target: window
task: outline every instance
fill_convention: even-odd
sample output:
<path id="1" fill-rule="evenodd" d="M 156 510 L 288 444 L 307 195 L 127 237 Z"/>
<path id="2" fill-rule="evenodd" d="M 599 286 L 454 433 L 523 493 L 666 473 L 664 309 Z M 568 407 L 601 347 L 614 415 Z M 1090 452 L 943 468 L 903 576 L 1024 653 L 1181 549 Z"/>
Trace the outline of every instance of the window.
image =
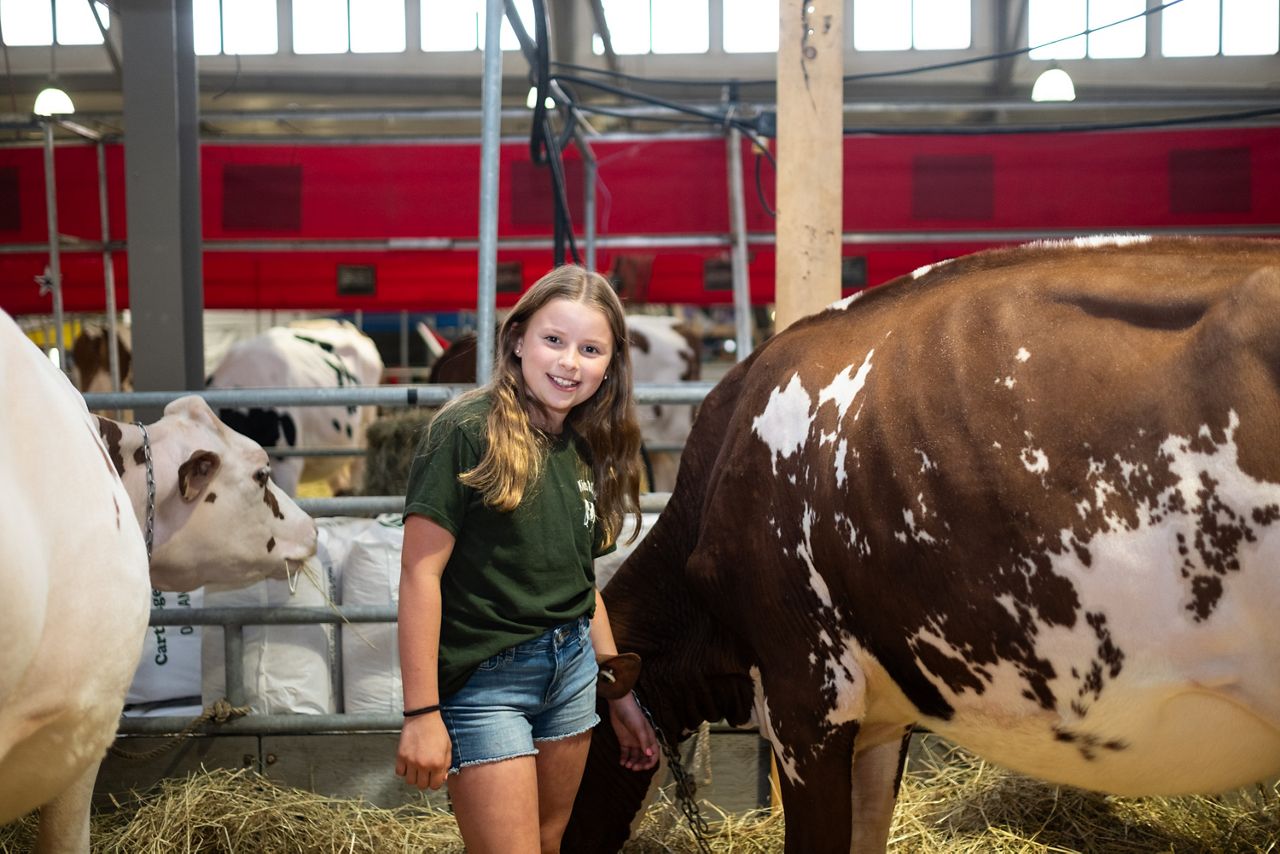
<path id="1" fill-rule="evenodd" d="M 1146 18 L 1138 17 L 1110 27 L 1105 26 L 1143 13 L 1146 7 L 1146 0 L 1029 0 L 1028 41 L 1030 46 L 1045 45 L 1029 52 L 1030 59 L 1120 58 L 1144 56 L 1146 51 Z M 1107 27 L 1098 31 L 1061 41 L 1055 40 L 1101 27 Z"/>
<path id="2" fill-rule="evenodd" d="M 52 6 L 49 0 L 0 0 L 0 26 L 5 44 L 11 46 L 46 46 L 53 43 L 55 28 L 57 43 L 61 45 L 97 45 L 103 43 L 103 38 L 88 3 L 83 0 L 57 0 Z M 105 28 L 110 26 L 109 11 L 104 4 L 96 1 L 95 6 Z"/>
<path id="3" fill-rule="evenodd" d="M 298 54 L 375 53 L 398 53 L 406 50 L 405 0 L 362 0 L 354 3 L 349 0 L 292 0 L 293 50 Z"/>
<path id="4" fill-rule="evenodd" d="M 779 17 L 778 0 L 723 0 L 723 50 L 728 53 L 763 52 L 777 52 L 779 39 Z"/>
<path id="5" fill-rule="evenodd" d="M 612 47 L 617 54 L 683 54 L 706 53 L 709 48 L 709 11 L 708 0 L 603 0 L 603 9 L 609 29 Z M 593 38 L 593 52 L 598 55 L 603 54 L 603 42 L 597 33 Z M 773 26 L 777 26 L 776 0 L 774 1 Z M 734 5 L 732 0 L 726 0 L 726 8 Z"/>
<path id="6" fill-rule="evenodd" d="M 195 38 L 195 51 L 197 55 L 261 55 L 278 53 L 277 0 L 192 0 Z"/>
<path id="7" fill-rule="evenodd" d="M 853 40 L 855 50 L 864 51 L 967 49 L 971 43 L 971 15 L 970 0 L 854 0 L 853 15 Z"/>
<path id="8" fill-rule="evenodd" d="M 1167 57 L 1273 55 L 1280 51 L 1280 0 L 1184 0 L 1162 12 L 1162 54 Z"/>
<path id="9" fill-rule="evenodd" d="M 423 51 L 430 52 L 483 50 L 485 37 L 486 0 L 421 0 L 421 46 Z M 536 34 L 532 0 L 516 0 L 515 5 L 523 25 L 531 38 Z M 505 51 L 518 50 L 520 46 L 514 30 L 504 14 L 500 34 L 500 48 Z"/>

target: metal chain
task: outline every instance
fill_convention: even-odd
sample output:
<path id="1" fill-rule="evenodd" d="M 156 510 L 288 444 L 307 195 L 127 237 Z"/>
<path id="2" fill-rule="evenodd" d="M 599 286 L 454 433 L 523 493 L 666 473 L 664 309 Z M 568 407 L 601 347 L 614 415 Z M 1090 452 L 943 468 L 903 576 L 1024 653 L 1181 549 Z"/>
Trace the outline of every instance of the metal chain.
<path id="1" fill-rule="evenodd" d="M 692 777 L 685 769 L 679 753 L 666 737 L 648 709 L 640 699 L 638 694 L 632 692 L 638 706 L 654 730 L 676 786 L 676 801 L 688 824 L 700 851 L 704 854 L 713 854 L 707 840 L 710 833 L 708 822 L 701 812 L 696 802 L 696 784 Z"/>
<path id="2" fill-rule="evenodd" d="M 142 433 L 147 494 L 147 501 L 145 525 L 145 539 L 148 561 L 152 556 L 154 537 L 155 507 L 155 489 L 154 468 L 149 437 L 145 426 L 139 421 L 134 421 L 134 425 L 138 427 Z"/>

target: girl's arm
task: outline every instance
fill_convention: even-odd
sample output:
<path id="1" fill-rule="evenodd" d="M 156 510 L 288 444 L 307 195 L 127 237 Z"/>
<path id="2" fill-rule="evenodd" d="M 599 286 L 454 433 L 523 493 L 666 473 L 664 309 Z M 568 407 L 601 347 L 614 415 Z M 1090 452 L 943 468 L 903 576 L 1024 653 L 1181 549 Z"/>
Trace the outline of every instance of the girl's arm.
<path id="1" fill-rule="evenodd" d="M 440 581 L 455 541 L 453 535 L 438 524 L 420 515 L 410 515 L 405 521 L 398 611 L 399 647 L 405 711 L 440 703 L 437 671 L 441 615 Z M 397 752 L 396 774 L 405 778 L 406 783 L 420 788 L 438 789 L 445 781 L 451 763 L 451 742 L 440 713 L 436 712 L 405 718 Z"/>
<path id="2" fill-rule="evenodd" d="M 644 770 L 654 767 L 658 762 L 657 738 L 652 726 L 640 708 L 634 693 L 628 693 L 624 697 L 609 701 L 611 723 L 616 734 L 621 748 L 620 764 L 633 771 Z M 612 633 L 606 609 L 600 593 L 595 590 L 596 608 L 590 629 L 592 644 L 597 655 L 616 655 L 618 651 Z"/>

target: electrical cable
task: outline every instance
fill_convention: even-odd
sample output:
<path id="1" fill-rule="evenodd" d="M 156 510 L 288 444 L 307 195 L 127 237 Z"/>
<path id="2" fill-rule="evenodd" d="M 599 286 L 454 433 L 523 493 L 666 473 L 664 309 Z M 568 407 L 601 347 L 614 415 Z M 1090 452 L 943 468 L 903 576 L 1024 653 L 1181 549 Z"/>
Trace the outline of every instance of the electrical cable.
<path id="1" fill-rule="evenodd" d="M 1082 37 L 1086 37 L 1096 32 L 1146 17 L 1183 2 L 1183 0 L 1168 0 L 1159 6 L 1151 8 L 1127 17 L 1096 27 L 1088 27 L 1081 32 L 1057 38 L 1037 45 L 1018 48 L 957 60 L 897 70 L 870 72 L 846 75 L 842 78 L 844 82 L 858 81 L 916 74 L 959 67 L 1020 56 L 1059 43 Z"/>
<path id="2" fill-rule="evenodd" d="M 1223 113 L 1155 119 L 1079 124 L 1011 125 L 983 127 L 950 126 L 942 127 L 847 127 L 843 129 L 844 135 L 901 135 L 905 136 L 954 135 L 978 136 L 983 135 L 1088 132 L 1169 127 L 1220 122 L 1238 121 L 1280 114 L 1280 107 Z"/>
<path id="3" fill-rule="evenodd" d="M 753 121 L 733 118 L 725 114 L 683 104 L 643 93 L 632 91 L 591 80 L 570 75 L 553 74 L 552 79 L 558 81 L 566 81 L 597 90 L 697 117 L 717 125 L 728 125 L 755 132 L 757 129 Z M 579 108 L 586 110 L 584 105 L 578 104 Z"/>
<path id="4" fill-rule="evenodd" d="M 1159 13 L 1184 0 L 1167 0 L 1161 4 L 1130 16 L 1095 27 L 1088 27 L 1080 32 L 1064 36 L 1032 46 L 991 53 L 965 59 L 894 70 L 850 74 L 843 77 L 845 82 L 909 75 L 1016 57 L 1062 42 L 1082 37 L 1135 20 Z M 554 66 L 580 72 L 587 72 L 630 82 L 693 87 L 717 86 L 764 86 L 777 84 L 774 78 L 725 79 L 695 79 L 645 78 L 620 72 L 567 63 L 553 62 Z"/>
<path id="5" fill-rule="evenodd" d="M 776 212 L 769 204 L 765 197 L 761 173 L 761 165 L 762 157 L 758 150 L 754 159 L 754 174 L 757 197 L 762 207 L 769 216 L 776 219 Z"/>
<path id="6" fill-rule="evenodd" d="M 567 126 L 563 142 L 556 139 L 545 104 L 551 81 L 549 69 L 549 25 L 545 0 L 534 0 L 535 30 L 535 63 L 533 67 L 536 85 L 536 100 L 531 136 L 531 154 L 534 164 L 549 165 L 553 197 L 553 266 L 564 265 L 566 244 L 573 263 L 582 263 L 576 244 L 568 201 L 562 151 L 572 135 L 572 125 Z M 509 9 L 509 18 L 513 13 L 517 22 L 520 16 Z"/>

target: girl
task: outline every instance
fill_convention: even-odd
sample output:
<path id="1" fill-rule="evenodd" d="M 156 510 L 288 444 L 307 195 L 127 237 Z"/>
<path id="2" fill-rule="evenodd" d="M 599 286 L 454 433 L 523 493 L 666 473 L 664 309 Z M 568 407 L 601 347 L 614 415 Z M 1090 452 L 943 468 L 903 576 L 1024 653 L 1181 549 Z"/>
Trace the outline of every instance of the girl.
<path id="1" fill-rule="evenodd" d="M 519 301 L 500 329 L 494 379 L 450 403 L 434 418 L 411 467 L 407 490 L 399 608 L 399 631 L 405 714 L 395 771 L 413 786 L 436 789 L 446 780 L 461 834 L 470 852 L 558 852 L 586 761 L 595 714 L 596 653 L 617 653 L 604 606 L 595 587 L 591 561 L 613 549 L 627 509 L 638 517 L 639 435 L 631 399 L 631 367 L 622 306 L 606 278 L 578 267 L 565 265 L 545 275 Z M 657 763 L 656 736 L 631 694 L 609 703 L 611 722 L 622 746 L 621 764 L 635 771 Z"/>

